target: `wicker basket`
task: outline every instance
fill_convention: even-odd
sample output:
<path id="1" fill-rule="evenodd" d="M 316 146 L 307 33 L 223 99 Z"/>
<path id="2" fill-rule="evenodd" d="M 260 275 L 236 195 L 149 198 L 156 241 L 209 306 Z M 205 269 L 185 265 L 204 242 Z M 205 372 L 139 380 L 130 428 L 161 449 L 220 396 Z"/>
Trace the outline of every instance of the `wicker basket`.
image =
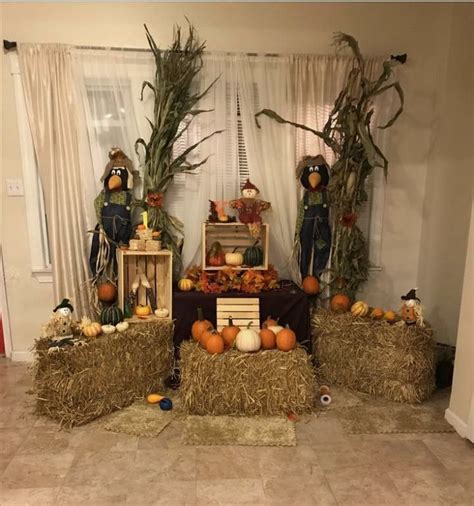
<path id="1" fill-rule="evenodd" d="M 161 241 L 153 240 L 148 240 L 146 241 L 145 250 L 148 251 L 160 251 L 161 249 Z"/>

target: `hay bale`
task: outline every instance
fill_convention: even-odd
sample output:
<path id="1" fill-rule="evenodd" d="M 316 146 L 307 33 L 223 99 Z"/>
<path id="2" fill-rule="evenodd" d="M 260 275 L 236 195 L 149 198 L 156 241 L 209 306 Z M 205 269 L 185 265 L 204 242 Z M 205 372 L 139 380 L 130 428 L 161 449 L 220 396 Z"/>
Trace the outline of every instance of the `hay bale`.
<path id="1" fill-rule="evenodd" d="M 196 343 L 187 341 L 181 345 L 181 397 L 186 412 L 197 415 L 272 415 L 310 412 L 313 408 L 315 396 L 315 379 L 310 357 L 302 347 L 286 353 L 275 350 L 261 351 L 254 353 L 242 353 L 236 350 L 231 350 L 219 355 L 210 355 Z"/>
<path id="2" fill-rule="evenodd" d="M 321 310 L 314 313 L 312 318 L 313 350 L 315 357 L 319 360 L 321 381 L 345 386 L 374 395 L 379 395 L 396 402 L 419 403 L 429 398 L 435 388 L 435 345 L 432 335 L 432 330 L 428 325 L 424 327 L 390 324 L 384 321 L 353 317 L 352 313 L 337 314 L 327 311 Z"/>
<path id="3" fill-rule="evenodd" d="M 48 339 L 37 339 L 35 346 L 36 359 L 35 368 L 35 392 L 37 396 L 37 412 L 48 416 L 69 427 L 84 424 L 96 418 L 132 404 L 136 398 L 163 389 L 163 382 L 171 373 L 173 365 L 173 338 L 174 326 L 171 320 L 158 321 L 134 324 L 125 332 L 106 335 L 90 340 L 88 346 L 68 348 L 64 350 L 48 354 Z"/>

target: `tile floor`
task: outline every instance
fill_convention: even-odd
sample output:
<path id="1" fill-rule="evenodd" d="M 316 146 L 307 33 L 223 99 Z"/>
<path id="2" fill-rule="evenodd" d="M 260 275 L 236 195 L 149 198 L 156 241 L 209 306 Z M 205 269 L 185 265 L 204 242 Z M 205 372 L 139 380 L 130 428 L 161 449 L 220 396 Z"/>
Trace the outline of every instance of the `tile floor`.
<path id="1" fill-rule="evenodd" d="M 176 423 L 166 429 L 158 438 L 150 439 L 106 432 L 93 424 L 68 431 L 59 431 L 54 423 L 32 415 L 33 397 L 26 392 L 32 387 L 27 367 L 0 359 L 0 505 L 91 505 L 124 504 L 140 506 L 151 504 L 179 505 L 184 504 L 276 504 L 296 506 L 311 505 L 436 505 L 447 504 L 474 505 L 474 446 L 454 434 L 345 435 L 334 412 L 330 411 L 305 423 L 297 423 L 298 446 L 293 448 L 219 447 L 183 447 L 180 443 L 180 424 Z"/>

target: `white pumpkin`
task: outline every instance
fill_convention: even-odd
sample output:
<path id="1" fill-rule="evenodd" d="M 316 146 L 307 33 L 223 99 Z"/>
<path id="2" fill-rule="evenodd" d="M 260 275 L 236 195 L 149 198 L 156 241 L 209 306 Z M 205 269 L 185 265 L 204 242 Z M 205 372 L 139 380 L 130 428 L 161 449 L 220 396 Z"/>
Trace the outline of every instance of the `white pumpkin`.
<path id="1" fill-rule="evenodd" d="M 115 327 L 118 332 L 122 332 L 128 329 L 129 327 L 129 323 L 125 321 L 118 323 Z"/>
<path id="2" fill-rule="evenodd" d="M 283 326 L 275 325 L 277 326 L 272 326 L 266 327 L 270 330 L 276 335 L 282 330 L 285 328 Z"/>
<path id="3" fill-rule="evenodd" d="M 235 266 L 239 266 L 243 264 L 243 257 L 242 253 L 237 252 L 233 251 L 235 252 L 230 252 L 225 254 L 225 261 L 227 265 Z"/>
<path id="4" fill-rule="evenodd" d="M 106 325 L 102 325 L 101 329 L 104 334 L 111 334 L 115 332 L 116 331 L 116 327 L 113 325 L 108 324 Z"/>
<path id="5" fill-rule="evenodd" d="M 242 352 L 249 352 L 258 351 L 261 346 L 261 339 L 258 332 L 250 328 L 253 322 L 250 322 L 245 329 L 241 330 L 237 335 L 235 343 L 238 350 Z"/>
<path id="6" fill-rule="evenodd" d="M 169 310 L 166 308 L 159 308 L 155 310 L 154 314 L 159 318 L 166 318 L 169 314 Z"/>

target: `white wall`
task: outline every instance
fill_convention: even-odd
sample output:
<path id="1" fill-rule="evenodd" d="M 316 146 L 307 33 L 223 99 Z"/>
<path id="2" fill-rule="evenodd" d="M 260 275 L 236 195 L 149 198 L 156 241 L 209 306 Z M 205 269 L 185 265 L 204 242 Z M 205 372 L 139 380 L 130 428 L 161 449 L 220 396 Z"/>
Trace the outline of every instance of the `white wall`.
<path id="1" fill-rule="evenodd" d="M 173 23 L 184 23 L 185 14 L 192 21 L 211 50 L 326 53 L 331 51 L 330 44 L 333 31 L 344 31 L 357 37 L 364 53 L 385 55 L 407 52 L 410 58 L 401 73 L 406 98 L 405 112 L 394 128 L 390 130 L 391 148 L 387 153 L 391 163 L 383 222 L 382 271 L 373 274 L 364 293 L 370 304 L 398 309 L 400 295 L 418 284 L 425 185 L 430 169 L 433 136 L 437 127 L 436 120 L 445 86 L 449 61 L 452 20 L 465 15 L 459 6 L 442 4 L 190 4 L 2 4 L 4 38 L 26 42 L 57 42 L 75 44 L 144 47 L 146 43 L 143 27 L 145 21 L 160 44 L 170 43 Z M 2 183 L 2 206 L 5 217 L 2 226 L 7 284 L 10 306 L 14 350 L 21 351 L 30 347 L 41 323 L 45 321 L 53 304 L 51 288 L 31 279 L 25 224 L 25 203 L 23 199 L 5 198 L 5 183 Z M 22 177 L 11 76 L 4 72 L 2 80 L 4 168 L 2 177 Z M 4 70 L 7 61 L 3 55 Z"/>

